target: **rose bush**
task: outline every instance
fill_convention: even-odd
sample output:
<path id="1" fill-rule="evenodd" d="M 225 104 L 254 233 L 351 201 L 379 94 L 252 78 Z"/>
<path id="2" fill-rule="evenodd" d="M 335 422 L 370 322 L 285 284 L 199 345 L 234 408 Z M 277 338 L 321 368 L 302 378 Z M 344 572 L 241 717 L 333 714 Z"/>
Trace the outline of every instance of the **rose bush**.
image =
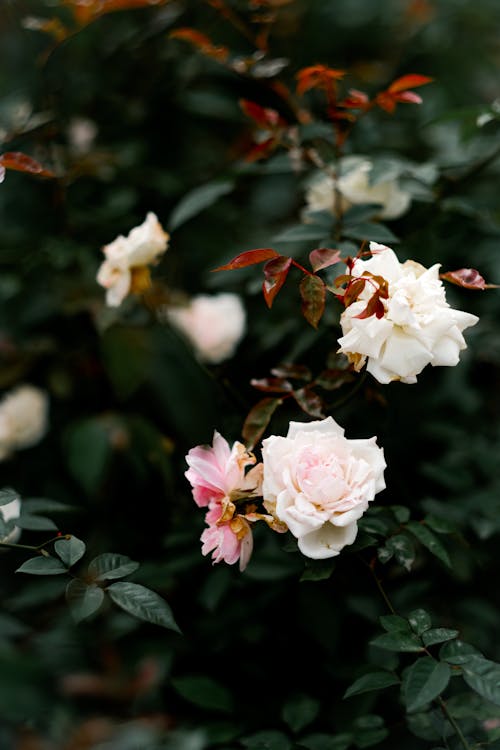
<path id="1" fill-rule="evenodd" d="M 338 555 L 346 545 L 352 544 L 357 534 L 357 522 L 377 493 L 385 488 L 384 471 L 386 466 L 383 451 L 376 443 L 376 438 L 351 440 L 344 437 L 344 430 L 329 416 L 325 420 L 306 423 L 291 422 L 286 437 L 272 436 L 265 439 L 263 445 L 264 478 L 263 483 L 264 505 L 286 524 L 297 540 L 300 551 L 308 557 L 319 559 Z"/>
<path id="2" fill-rule="evenodd" d="M 472 314 L 451 308 L 446 299 L 444 287 L 439 277 L 440 264 L 435 264 L 429 269 L 411 260 L 401 263 L 391 248 L 372 242 L 370 248 L 373 254 L 369 260 L 355 259 L 351 272 L 354 279 L 366 276 L 368 280 L 358 300 L 348 306 L 339 319 L 343 335 L 338 341 L 340 345 L 339 351 L 347 355 L 358 371 L 367 363 L 367 369 L 381 384 L 399 380 L 405 383 L 415 383 L 418 375 L 427 365 L 438 366 L 455 366 L 459 360 L 459 353 L 467 347 L 462 331 L 476 324 L 479 318 Z M 388 298 L 383 300 L 384 312 L 382 316 L 359 317 L 363 312 L 376 284 L 369 276 L 380 276 L 388 282 L 389 293 Z"/>

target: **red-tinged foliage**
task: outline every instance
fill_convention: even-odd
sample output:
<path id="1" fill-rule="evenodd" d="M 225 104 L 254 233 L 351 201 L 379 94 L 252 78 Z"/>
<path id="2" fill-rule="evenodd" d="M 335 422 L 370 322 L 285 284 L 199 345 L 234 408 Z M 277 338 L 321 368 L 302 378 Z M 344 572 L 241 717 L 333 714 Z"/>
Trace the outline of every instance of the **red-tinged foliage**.
<path id="1" fill-rule="evenodd" d="M 385 308 L 381 299 L 382 298 L 377 290 L 370 298 L 364 310 L 355 317 L 358 319 L 365 319 L 374 315 L 379 319 L 383 317 L 385 313 Z"/>
<path id="2" fill-rule="evenodd" d="M 382 109 L 392 115 L 396 107 L 397 103 L 404 103 L 419 104 L 423 101 L 420 96 L 409 90 L 410 87 L 414 88 L 420 86 L 425 85 L 434 81 L 430 77 L 417 74 L 409 74 L 399 78 L 392 82 L 388 88 L 377 95 L 374 102 Z"/>
<path id="3" fill-rule="evenodd" d="M 260 401 L 251 409 L 246 418 L 242 430 L 242 435 L 246 446 L 249 450 L 253 449 L 256 444 L 260 439 L 267 427 L 275 411 L 284 401 L 280 398 L 266 397 Z"/>
<path id="4" fill-rule="evenodd" d="M 23 20 L 23 26 L 29 30 L 38 31 L 48 34 L 58 43 L 64 41 L 71 33 L 58 18 L 47 19 L 33 16 L 29 16 Z"/>
<path id="5" fill-rule="evenodd" d="M 263 392 L 284 393 L 291 392 L 293 388 L 292 384 L 284 378 L 280 377 L 273 377 L 275 378 L 253 379 L 250 382 L 253 387 Z"/>
<path id="6" fill-rule="evenodd" d="M 263 290 L 264 298 L 268 307 L 271 308 L 275 298 L 285 282 L 292 262 L 292 258 L 285 256 L 279 256 L 267 262 L 264 267 L 264 274 L 265 278 L 263 284 Z"/>
<path id="7" fill-rule="evenodd" d="M 60 0 L 60 4 L 70 8 L 73 14 L 74 19 L 79 26 L 83 26 L 105 14 L 113 12 L 156 6 L 165 4 L 170 0 Z"/>
<path id="8" fill-rule="evenodd" d="M 312 417 L 322 419 L 325 417 L 324 410 L 324 405 L 323 401 L 319 395 L 315 393 L 312 389 L 306 386 L 293 392 L 293 397 L 302 410 Z"/>
<path id="9" fill-rule="evenodd" d="M 368 95 L 361 91 L 354 89 L 349 89 L 348 94 L 340 103 L 339 101 L 339 106 L 350 109 L 359 109 L 364 110 L 368 109 L 370 105 L 370 101 Z"/>
<path id="10" fill-rule="evenodd" d="M 271 108 L 266 108 L 252 101 L 245 99 L 240 99 L 239 104 L 244 113 L 249 117 L 260 127 L 267 129 L 273 129 L 280 126 L 285 126 L 286 122 L 277 111 Z"/>
<path id="11" fill-rule="evenodd" d="M 280 142 L 279 138 L 273 136 L 260 143 L 256 144 L 247 151 L 244 157 L 244 160 L 251 163 L 257 161 L 270 155 L 279 144 Z"/>
<path id="12" fill-rule="evenodd" d="M 457 270 L 445 273 L 440 275 L 440 278 L 467 289 L 478 290 L 484 290 L 494 288 L 500 288 L 500 285 L 486 283 L 485 279 L 481 275 L 476 269 L 468 268 L 463 268 Z"/>
<path id="13" fill-rule="evenodd" d="M 21 152 L 6 152 L 0 156 L 0 166 L 2 166 L 6 169 L 32 174 L 44 177 L 55 177 L 53 172 L 43 167 L 44 166 L 31 157 Z"/>
<path id="14" fill-rule="evenodd" d="M 312 378 L 311 370 L 305 365 L 283 363 L 278 366 L 273 368 L 270 372 L 277 377 L 288 378 L 310 381 Z"/>
<path id="15" fill-rule="evenodd" d="M 316 329 L 323 315 L 325 309 L 326 293 L 326 285 L 320 277 L 315 275 L 307 275 L 302 280 L 300 284 L 300 293 L 302 301 L 301 308 L 303 314 L 308 323 Z"/>
<path id="16" fill-rule="evenodd" d="M 347 307 L 356 301 L 365 288 L 366 278 L 361 277 L 352 279 L 352 276 L 350 281 L 347 287 L 343 296 L 343 302 L 346 308 Z"/>
<path id="17" fill-rule="evenodd" d="M 309 255 L 309 261 L 314 272 L 324 269 L 342 261 L 341 251 L 329 248 L 316 248 Z"/>
<path id="18" fill-rule="evenodd" d="M 301 69 L 296 75 L 297 81 L 297 94 L 300 95 L 311 89 L 316 88 L 330 89 L 336 85 L 336 81 L 342 79 L 345 74 L 345 70 L 332 69 L 327 66 L 318 64 Z"/>
<path id="19" fill-rule="evenodd" d="M 225 270 L 233 270 L 242 268 L 280 257 L 279 253 L 270 248 L 261 248 L 243 252 L 238 255 L 228 263 L 213 270 L 215 272 Z"/>
<path id="20" fill-rule="evenodd" d="M 214 45 L 210 38 L 201 32 L 189 27 L 185 27 L 174 30 L 169 34 L 170 38 L 180 39 L 189 43 L 195 47 L 203 54 L 220 62 L 225 62 L 229 56 L 229 49 L 221 45 Z"/>
<path id="21" fill-rule="evenodd" d="M 331 391 L 339 389 L 343 385 L 347 383 L 352 382 L 355 378 L 354 374 L 350 371 L 345 369 L 344 370 L 336 368 L 328 368 L 320 373 L 315 379 L 315 384 L 325 390 Z"/>

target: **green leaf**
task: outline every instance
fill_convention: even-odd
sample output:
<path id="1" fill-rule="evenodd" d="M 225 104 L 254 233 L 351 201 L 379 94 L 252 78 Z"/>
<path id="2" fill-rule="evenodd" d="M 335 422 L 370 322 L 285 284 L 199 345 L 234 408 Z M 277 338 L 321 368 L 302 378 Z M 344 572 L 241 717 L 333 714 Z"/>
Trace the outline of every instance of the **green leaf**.
<path id="1" fill-rule="evenodd" d="M 312 734 L 300 739 L 299 747 L 308 750 L 347 750 L 351 745 L 353 741 L 353 734 L 345 732 L 340 734 L 335 735 L 319 733 Z"/>
<path id="2" fill-rule="evenodd" d="M 347 698 L 351 696 L 382 689 L 398 684 L 400 681 L 396 675 L 386 671 L 377 671 L 368 673 L 357 679 L 345 692 L 343 698 Z"/>
<path id="3" fill-rule="evenodd" d="M 471 656 L 479 656 L 484 658 L 482 653 L 473 646 L 460 640 L 455 640 L 442 646 L 440 650 L 440 659 L 448 662 L 454 665 L 461 665 L 467 662 Z"/>
<path id="4" fill-rule="evenodd" d="M 0 506 L 12 503 L 16 500 L 20 500 L 20 496 L 14 489 L 10 488 L 3 488 L 0 492 Z"/>
<path id="5" fill-rule="evenodd" d="M 134 394 L 149 374 L 152 357 L 152 343 L 150 333 L 142 327 L 132 326 L 115 325 L 108 328 L 103 334 L 101 340 L 102 360 L 108 376 L 119 399 L 125 400 Z"/>
<path id="6" fill-rule="evenodd" d="M 434 555 L 446 565 L 451 568 L 451 562 L 447 551 L 443 544 L 429 528 L 422 524 L 414 521 L 411 521 L 406 524 L 406 528 Z"/>
<path id="7" fill-rule="evenodd" d="M 374 241 L 382 243 L 388 242 L 395 243 L 399 242 L 398 237 L 388 228 L 384 225 L 379 223 L 366 221 L 368 222 L 359 222 L 356 226 L 346 227 L 343 231 L 343 236 L 351 239 L 363 241 L 364 240 Z"/>
<path id="8" fill-rule="evenodd" d="M 429 527 L 435 532 L 445 534 L 456 533 L 457 529 L 454 524 L 437 516 L 431 514 L 427 514 L 424 519 L 425 524 Z"/>
<path id="9" fill-rule="evenodd" d="M 476 692 L 484 698 L 500 707 L 500 664 L 489 660 L 481 656 L 471 655 L 467 661 L 462 664 L 462 675 L 465 682 Z"/>
<path id="10" fill-rule="evenodd" d="M 385 615 L 380 617 L 379 621 L 381 625 L 386 631 L 390 633 L 395 632 L 399 632 L 406 633 L 411 636 L 410 626 L 408 621 L 404 618 L 398 615 L 390 615 Z"/>
<path id="11" fill-rule="evenodd" d="M 300 582 L 309 581 L 317 581 L 329 579 L 335 567 L 335 560 L 328 558 L 330 559 L 316 560 L 306 559 L 304 572 L 302 574 L 300 578 Z"/>
<path id="12" fill-rule="evenodd" d="M 112 452 L 107 425 L 102 419 L 92 418 L 78 421 L 71 426 L 65 435 L 64 446 L 66 452 L 68 467 L 72 475 L 87 493 L 91 494 L 96 491 L 101 482 Z"/>
<path id="13" fill-rule="evenodd" d="M 365 748 L 377 744 L 387 737 L 388 732 L 384 725 L 383 719 L 379 716 L 371 714 L 357 718 L 353 725 L 354 735 L 354 741 L 358 748 Z"/>
<path id="14" fill-rule="evenodd" d="M 35 575 L 56 575 L 64 573 L 67 573 L 67 569 L 60 560 L 54 557 L 47 557 L 41 555 L 27 560 L 15 571 Z"/>
<path id="15" fill-rule="evenodd" d="M 24 506 L 20 516 L 16 521 L 16 525 L 23 529 L 37 531 L 56 531 L 58 526 L 50 519 L 41 516 L 31 515 L 24 512 Z"/>
<path id="16" fill-rule="evenodd" d="M 88 568 L 88 575 L 93 579 L 97 581 L 113 580 L 121 578 L 134 572 L 140 567 L 138 563 L 123 555 L 115 553 L 102 553 L 91 561 Z"/>
<path id="17" fill-rule="evenodd" d="M 307 726 L 315 719 L 318 714 L 320 707 L 319 701 L 301 692 L 289 699 L 285 704 L 282 711 L 282 717 L 284 721 L 295 734 Z"/>
<path id="18" fill-rule="evenodd" d="M 281 732 L 274 730 L 269 730 L 265 731 L 261 731 L 240 739 L 240 743 L 250 750 L 291 750 L 291 743 L 287 736 Z"/>
<path id="19" fill-rule="evenodd" d="M 71 534 L 70 538 L 60 539 L 55 542 L 54 547 L 56 552 L 63 562 L 68 568 L 75 564 L 85 554 L 86 546 L 84 542 Z"/>
<path id="20" fill-rule="evenodd" d="M 72 614 L 77 623 L 91 616 L 100 608 L 105 596 L 104 592 L 101 588 L 94 584 L 87 584 L 79 579 L 73 579 L 68 584 L 66 591 L 66 598 Z"/>
<path id="21" fill-rule="evenodd" d="M 188 192 L 179 202 L 175 207 L 170 215 L 167 225 L 171 232 L 177 229 L 183 224 L 203 211 L 215 203 L 221 197 L 228 194 L 234 190 L 235 184 L 234 180 L 221 180 L 207 183 Z"/>
<path id="22" fill-rule="evenodd" d="M 422 638 L 423 642 L 426 647 L 454 639 L 459 635 L 459 631 L 445 628 L 433 628 L 422 634 Z"/>
<path id="23" fill-rule="evenodd" d="M 272 238 L 273 242 L 290 242 L 314 240 L 314 241 L 326 239 L 329 232 L 329 227 L 327 227 L 323 224 L 301 224 L 288 228 Z"/>
<path id="24" fill-rule="evenodd" d="M 445 690 L 449 682 L 451 675 L 451 670 L 448 664 L 436 661 L 433 657 L 425 656 L 414 662 L 405 672 L 403 676 L 402 692 L 406 706 L 408 712 L 414 712 L 422 708 L 433 700 Z"/>
<path id="25" fill-rule="evenodd" d="M 397 562 L 401 565 L 408 571 L 410 571 L 415 559 L 415 549 L 412 541 L 407 534 L 396 534 L 388 539 L 385 546 L 386 550 L 391 552 L 395 557 Z"/>
<path id="26" fill-rule="evenodd" d="M 49 514 L 61 512 L 74 512 L 79 509 L 75 506 L 66 504 L 61 502 L 46 498 L 27 498 L 23 500 L 23 513 L 30 514 Z"/>
<path id="27" fill-rule="evenodd" d="M 141 585 L 129 582 L 117 582 L 108 586 L 106 590 L 113 602 L 129 613 L 138 618 L 180 633 L 180 630 L 175 621 L 171 610 L 168 604 L 155 592 Z"/>
<path id="28" fill-rule="evenodd" d="M 233 697 L 226 687 L 206 676 L 185 676 L 171 679 L 172 687 L 185 699 L 190 702 L 205 709 L 229 712 L 233 711 Z"/>
<path id="29" fill-rule="evenodd" d="M 299 288 L 302 301 L 301 309 L 304 316 L 308 323 L 316 329 L 323 315 L 325 309 L 326 293 L 326 286 L 323 280 L 319 276 L 313 275 L 306 275 L 302 280 Z"/>
<path id="30" fill-rule="evenodd" d="M 409 613 L 408 620 L 413 631 L 418 635 L 420 635 L 431 628 L 432 622 L 430 615 L 423 609 L 416 609 Z"/>
<path id="31" fill-rule="evenodd" d="M 410 516 L 410 510 L 406 506 L 398 505 L 390 506 L 390 509 L 399 523 L 405 523 L 409 520 Z"/>
<path id="32" fill-rule="evenodd" d="M 399 632 L 391 632 L 379 636 L 370 642 L 373 645 L 386 650 L 400 652 L 419 652 L 423 650 L 422 646 L 419 639 L 416 635 Z"/>

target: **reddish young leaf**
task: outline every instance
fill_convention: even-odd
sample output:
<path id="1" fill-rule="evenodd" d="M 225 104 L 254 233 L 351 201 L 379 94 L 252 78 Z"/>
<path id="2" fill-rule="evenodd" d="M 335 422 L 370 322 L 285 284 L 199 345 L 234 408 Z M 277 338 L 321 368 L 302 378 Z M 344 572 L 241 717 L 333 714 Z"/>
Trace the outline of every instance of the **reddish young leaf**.
<path id="1" fill-rule="evenodd" d="M 283 363 L 271 370 L 272 374 L 278 377 L 290 378 L 308 381 L 312 380 L 312 374 L 309 368 L 304 365 Z"/>
<path id="2" fill-rule="evenodd" d="M 253 379 L 249 382 L 253 387 L 261 391 L 268 392 L 278 392 L 282 393 L 291 392 L 293 389 L 291 383 L 284 378 L 278 377 L 273 378 Z"/>
<path id="3" fill-rule="evenodd" d="M 368 108 L 370 104 L 370 100 L 366 93 L 355 89 L 349 89 L 348 96 L 344 98 L 340 103 L 339 101 L 339 106 L 355 109 L 361 109 L 363 110 Z"/>
<path id="4" fill-rule="evenodd" d="M 364 289 L 366 282 L 366 278 L 360 277 L 362 278 L 357 278 L 347 285 L 343 299 L 345 307 L 347 307 L 354 302 L 355 302 Z"/>
<path id="5" fill-rule="evenodd" d="M 244 160 L 251 163 L 267 157 L 279 144 L 279 138 L 273 136 L 255 145 L 244 155 Z"/>
<path id="6" fill-rule="evenodd" d="M 275 411 L 283 402 L 283 399 L 267 397 L 260 401 L 251 409 L 246 418 L 242 430 L 242 435 L 247 448 L 251 450 L 261 437 L 268 425 Z"/>
<path id="7" fill-rule="evenodd" d="M 408 74 L 397 79 L 391 83 L 387 90 L 389 93 L 396 93 L 431 83 L 434 79 L 427 76 L 416 74 Z"/>
<path id="8" fill-rule="evenodd" d="M 213 270 L 213 271 L 232 270 L 242 268 L 275 258 L 281 257 L 276 251 L 270 248 L 261 248 L 243 252 L 238 255 L 228 263 Z"/>
<path id="9" fill-rule="evenodd" d="M 194 46 L 205 55 L 224 63 L 229 57 L 229 50 L 226 46 L 214 45 L 209 37 L 195 29 L 188 27 L 184 27 L 175 30 L 170 33 L 169 37 L 180 39 L 186 41 Z"/>
<path id="10" fill-rule="evenodd" d="M 323 401 L 313 390 L 308 387 L 304 387 L 304 388 L 294 391 L 293 396 L 300 408 L 311 416 L 322 419 L 326 416 L 323 411 L 324 407 Z"/>
<path id="11" fill-rule="evenodd" d="M 329 368 L 321 372 L 315 379 L 316 385 L 326 390 L 335 390 L 347 383 L 351 382 L 356 378 L 351 371 L 347 370 Z"/>
<path id="12" fill-rule="evenodd" d="M 331 68 L 327 66 L 318 64 L 301 69 L 296 75 L 297 81 L 297 94 L 300 95 L 313 88 L 327 88 L 330 86 L 334 86 L 336 81 L 341 79 L 345 76 L 345 71 Z"/>
<path id="13" fill-rule="evenodd" d="M 321 270 L 342 261 L 341 251 L 335 249 L 325 248 L 316 248 L 309 255 L 309 261 L 314 272 Z"/>
<path id="14" fill-rule="evenodd" d="M 365 319 L 374 315 L 379 319 L 385 316 L 385 309 L 383 304 L 380 298 L 380 296 L 377 292 L 372 295 L 368 301 L 367 305 L 364 310 L 355 317 L 358 319 Z"/>
<path id="15" fill-rule="evenodd" d="M 33 174 L 45 177 L 55 177 L 54 173 L 46 169 L 37 161 L 31 157 L 21 152 L 6 152 L 0 156 L 0 165 L 7 169 Z"/>
<path id="16" fill-rule="evenodd" d="M 284 120 L 277 111 L 271 108 L 265 108 L 255 102 L 245 99 L 240 99 L 239 102 L 241 108 L 245 114 L 253 120 L 258 125 L 263 128 L 274 128 L 278 126 L 282 126 L 286 124 Z"/>
<path id="17" fill-rule="evenodd" d="M 440 278 L 462 287 L 474 290 L 483 290 L 493 288 L 500 288 L 500 285 L 492 284 L 487 284 L 485 280 L 476 269 L 468 268 L 463 268 L 457 270 L 445 273 L 440 275 Z"/>
<path id="18" fill-rule="evenodd" d="M 326 292 L 326 286 L 322 279 L 315 275 L 307 275 L 302 280 L 300 284 L 300 293 L 302 300 L 302 306 L 301 304 L 302 313 L 307 321 L 316 329 L 325 310 Z"/>
<path id="19" fill-rule="evenodd" d="M 263 293 L 267 305 L 270 309 L 275 298 L 285 282 L 289 270 L 291 265 L 292 259 L 286 256 L 279 256 L 267 262 L 264 267 L 264 272 L 265 278 L 263 284 Z"/>

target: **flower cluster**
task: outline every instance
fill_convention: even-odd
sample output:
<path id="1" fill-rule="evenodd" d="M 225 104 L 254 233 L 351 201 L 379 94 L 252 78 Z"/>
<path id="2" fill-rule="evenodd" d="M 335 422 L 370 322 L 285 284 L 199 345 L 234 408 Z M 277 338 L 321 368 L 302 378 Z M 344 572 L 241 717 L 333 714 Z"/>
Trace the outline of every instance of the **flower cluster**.
<path id="1" fill-rule="evenodd" d="M 48 397 L 42 390 L 30 385 L 21 385 L 7 393 L 0 402 L 0 460 L 7 458 L 15 451 L 33 446 L 40 441 L 46 432 L 48 421 Z"/>
<path id="2" fill-rule="evenodd" d="M 107 289 L 106 300 L 108 306 L 118 307 L 129 293 L 140 293 L 148 289 L 151 283 L 149 265 L 154 264 L 167 249 L 169 236 L 163 229 L 155 213 L 149 212 L 141 225 L 132 229 L 126 237 L 120 235 L 111 243 L 103 247 L 105 258 L 98 271 L 97 280 L 100 285 Z"/>
<path id="3" fill-rule="evenodd" d="M 305 556 L 318 559 L 336 556 L 345 546 L 353 543 L 357 534 L 357 522 L 377 493 L 385 487 L 383 475 L 385 467 L 384 456 L 374 437 L 366 440 L 350 440 L 345 438 L 343 429 L 330 417 L 324 420 L 304 424 L 291 422 L 287 437 L 272 436 L 263 441 L 262 461 L 245 474 L 246 467 L 255 464 L 255 457 L 237 441 L 230 450 L 227 442 L 216 432 L 212 447 L 199 446 L 188 452 L 187 461 L 189 467 L 186 476 L 191 485 L 194 499 L 198 506 L 208 506 L 206 521 L 208 527 L 201 536 L 203 555 L 213 552 L 212 561 L 232 564 L 239 559 L 241 571 L 245 568 L 252 551 L 252 536 L 250 523 L 263 519 L 277 533 L 289 530 L 298 539 L 298 547 Z M 257 497 L 262 497 L 263 513 L 258 510 Z"/>

